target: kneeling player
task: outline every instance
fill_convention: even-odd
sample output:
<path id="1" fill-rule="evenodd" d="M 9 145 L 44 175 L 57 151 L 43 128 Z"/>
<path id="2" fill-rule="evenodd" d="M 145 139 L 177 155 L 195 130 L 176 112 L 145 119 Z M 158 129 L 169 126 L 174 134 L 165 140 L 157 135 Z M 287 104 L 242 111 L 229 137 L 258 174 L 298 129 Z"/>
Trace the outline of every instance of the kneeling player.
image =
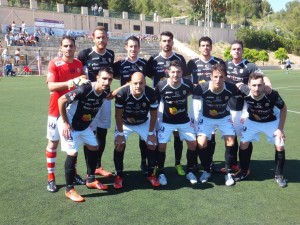
<path id="1" fill-rule="evenodd" d="M 248 143 L 254 141 L 259 141 L 259 137 L 260 133 L 264 133 L 268 136 L 268 141 L 272 142 L 275 146 L 275 161 L 276 165 L 275 172 L 275 179 L 280 187 L 286 187 L 287 185 L 286 181 L 283 177 L 283 169 L 285 161 L 285 150 L 284 145 L 285 139 L 285 135 L 283 130 L 286 118 L 287 108 L 284 102 L 276 90 L 266 94 L 264 91 L 264 86 L 263 75 L 255 72 L 250 75 L 248 86 L 250 90 L 250 94 L 244 98 L 247 103 L 249 116 L 246 120 L 242 131 L 242 135 L 239 154 L 241 171 L 236 175 L 235 180 L 238 181 L 245 179 L 247 176 L 247 172 L 249 168 L 251 152 L 252 152 L 252 146 Z M 275 114 L 274 109 L 275 105 L 280 111 L 279 119 Z M 240 88 L 244 93 L 245 85 Z"/>

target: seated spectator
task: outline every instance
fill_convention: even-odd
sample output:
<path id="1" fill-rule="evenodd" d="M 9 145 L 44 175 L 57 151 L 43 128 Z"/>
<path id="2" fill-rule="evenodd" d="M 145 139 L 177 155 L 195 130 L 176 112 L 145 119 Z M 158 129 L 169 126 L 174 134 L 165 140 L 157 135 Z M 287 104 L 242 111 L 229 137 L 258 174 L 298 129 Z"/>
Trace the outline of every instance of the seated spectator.
<path id="1" fill-rule="evenodd" d="M 10 73 L 10 76 L 15 76 L 15 71 L 14 73 L 12 65 L 10 62 L 6 64 L 5 67 L 5 74 L 7 77 Z"/>
<path id="2" fill-rule="evenodd" d="M 39 42 L 39 37 L 40 35 L 37 29 L 34 33 L 34 35 L 33 35 L 36 41 L 36 43 Z"/>
<path id="3" fill-rule="evenodd" d="M 10 33 L 6 33 L 4 37 L 5 39 L 6 45 L 9 46 L 10 46 Z"/>
<path id="4" fill-rule="evenodd" d="M 3 66 L 7 61 L 8 63 L 8 61 L 10 57 L 9 58 L 9 53 L 8 48 L 5 48 L 2 53 Z"/>
<path id="5" fill-rule="evenodd" d="M 28 65 L 25 65 L 23 70 L 25 74 L 26 75 L 30 75 L 28 74 L 32 73 L 32 71 L 29 67 Z"/>

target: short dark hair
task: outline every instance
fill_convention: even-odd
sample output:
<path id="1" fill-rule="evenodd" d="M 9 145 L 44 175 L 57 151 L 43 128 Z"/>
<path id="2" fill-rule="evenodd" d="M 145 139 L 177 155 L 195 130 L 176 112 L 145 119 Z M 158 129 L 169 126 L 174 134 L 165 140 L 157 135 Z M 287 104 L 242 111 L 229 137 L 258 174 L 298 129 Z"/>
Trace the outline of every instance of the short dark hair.
<path id="1" fill-rule="evenodd" d="M 264 75 L 260 72 L 254 71 L 256 72 L 254 72 L 249 75 L 249 79 L 248 82 L 249 84 L 251 80 L 263 79 L 262 80 L 264 79 Z"/>
<path id="2" fill-rule="evenodd" d="M 170 31 L 165 31 L 161 33 L 160 37 L 164 36 L 168 36 L 169 37 L 173 40 L 174 36 Z"/>
<path id="3" fill-rule="evenodd" d="M 177 60 L 174 60 L 170 62 L 169 67 L 169 68 L 173 66 L 174 67 L 180 67 L 182 71 L 182 65 L 181 61 Z"/>
<path id="4" fill-rule="evenodd" d="M 63 39 L 64 40 L 71 40 L 69 41 L 73 42 L 74 46 L 77 45 L 75 43 L 75 39 L 71 36 L 69 35 L 64 36 L 62 37 L 60 45 L 62 46 Z"/>
<path id="5" fill-rule="evenodd" d="M 198 44 L 200 48 L 200 44 L 203 40 L 203 42 L 209 42 L 210 44 L 210 46 L 212 46 L 212 42 L 211 38 L 207 36 L 204 36 L 200 38 Z"/>
<path id="6" fill-rule="evenodd" d="M 240 40 L 235 40 L 231 42 L 231 48 L 233 44 L 237 44 L 241 45 L 242 49 L 244 49 L 243 42 Z"/>
<path id="7" fill-rule="evenodd" d="M 128 45 L 128 43 L 130 40 L 133 41 L 137 42 L 139 47 L 140 45 L 140 41 L 136 36 L 132 35 L 133 36 L 128 37 L 126 41 L 125 40 L 125 45 Z"/>
<path id="8" fill-rule="evenodd" d="M 101 67 L 98 73 L 99 76 L 101 72 L 105 72 L 113 75 L 114 73 L 114 71 L 112 67 Z"/>
<path id="9" fill-rule="evenodd" d="M 225 76 L 227 75 L 226 66 L 224 64 L 218 63 L 220 64 L 216 64 L 212 66 L 212 73 L 215 71 L 222 72 L 226 75 Z"/>

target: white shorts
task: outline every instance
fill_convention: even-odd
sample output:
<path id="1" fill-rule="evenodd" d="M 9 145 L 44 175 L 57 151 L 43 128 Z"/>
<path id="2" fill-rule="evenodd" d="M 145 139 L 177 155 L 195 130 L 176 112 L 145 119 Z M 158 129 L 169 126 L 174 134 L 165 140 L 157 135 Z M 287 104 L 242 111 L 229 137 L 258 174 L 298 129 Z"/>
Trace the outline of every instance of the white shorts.
<path id="1" fill-rule="evenodd" d="M 63 122 L 61 118 L 62 117 L 60 117 L 57 122 L 60 135 L 61 143 L 61 150 L 71 154 L 77 153 L 79 149 L 79 147 L 85 144 L 87 144 L 93 146 L 98 146 L 98 143 L 93 131 L 90 127 L 89 127 L 82 131 L 79 131 L 71 130 L 71 137 L 70 139 L 66 139 L 62 136 L 63 126 Z"/>
<path id="2" fill-rule="evenodd" d="M 180 140 L 193 141 L 197 140 L 196 139 L 194 128 L 192 126 L 191 122 L 187 122 L 189 123 L 179 124 L 175 124 L 161 123 L 160 128 L 158 131 L 158 142 L 161 143 L 166 143 L 170 141 L 173 131 L 178 131 L 180 138 Z"/>
<path id="3" fill-rule="evenodd" d="M 60 138 L 58 129 L 57 124 L 57 117 L 49 116 L 48 115 L 47 128 L 47 133 L 46 138 L 51 141 L 59 141 Z"/>
<path id="4" fill-rule="evenodd" d="M 145 123 L 138 125 L 131 125 L 123 124 L 123 131 L 125 139 L 127 140 L 130 134 L 134 132 L 136 132 L 142 139 L 143 140 L 147 140 L 148 136 L 148 133 L 150 124 L 150 120 L 148 119 Z M 116 137 L 117 133 L 116 129 L 114 137 Z"/>
<path id="5" fill-rule="evenodd" d="M 231 117 L 230 115 L 220 119 L 213 119 L 205 117 L 202 117 L 199 122 L 197 128 L 197 136 L 206 136 L 210 141 L 211 137 L 217 127 L 219 129 L 221 133 L 221 137 L 226 136 L 234 136 L 235 134 L 235 132 L 234 127 L 232 123 Z"/>
<path id="6" fill-rule="evenodd" d="M 236 135 L 238 136 L 242 136 L 242 129 L 244 125 L 243 124 L 241 120 L 242 118 L 243 111 L 238 111 L 230 110 L 231 115 L 234 128 L 235 132 Z"/>
<path id="7" fill-rule="evenodd" d="M 15 60 L 18 61 L 20 61 L 20 56 L 15 56 Z"/>
<path id="8" fill-rule="evenodd" d="M 274 121 L 262 123 L 257 122 L 246 119 L 242 132 L 241 142 L 258 142 L 260 138 L 260 133 L 264 133 L 267 137 L 267 141 L 272 143 L 277 146 L 284 146 L 284 142 L 281 138 L 277 137 L 274 137 L 274 132 L 277 130 L 279 122 L 279 119 L 278 119 Z"/>
<path id="9" fill-rule="evenodd" d="M 95 117 L 90 126 L 91 127 L 94 132 L 98 126 L 99 127 L 102 128 L 107 129 L 111 127 L 111 100 L 107 100 L 105 99 L 102 106 L 101 107 Z"/>

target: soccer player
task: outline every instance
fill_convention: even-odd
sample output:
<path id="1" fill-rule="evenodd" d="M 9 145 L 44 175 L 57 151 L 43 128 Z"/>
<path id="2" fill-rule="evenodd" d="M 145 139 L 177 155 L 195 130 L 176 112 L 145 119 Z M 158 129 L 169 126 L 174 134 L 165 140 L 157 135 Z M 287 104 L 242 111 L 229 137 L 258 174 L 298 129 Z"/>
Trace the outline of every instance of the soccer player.
<path id="1" fill-rule="evenodd" d="M 232 124 L 230 112 L 227 109 L 229 99 L 233 96 L 236 96 L 240 94 L 238 88 L 234 84 L 225 82 L 226 78 L 226 67 L 222 64 L 217 64 L 212 67 L 212 73 L 210 76 L 210 80 L 195 87 L 193 95 L 194 114 L 194 118 L 198 118 L 200 119 L 194 122 L 198 125 L 196 130 L 198 146 L 203 153 L 202 155 L 204 166 L 204 171 L 200 178 L 201 183 L 206 183 L 210 176 L 209 166 L 211 162 L 211 158 L 208 152 L 207 140 L 210 138 L 215 128 L 219 129 L 225 142 L 225 169 L 226 167 L 225 183 L 228 187 L 235 183 L 231 173 L 232 161 L 229 154 L 234 146 L 234 138 L 235 132 Z M 197 106 L 202 104 L 202 111 L 199 110 Z"/>
<path id="2" fill-rule="evenodd" d="M 101 26 L 95 28 L 92 35 L 94 44 L 93 48 L 88 48 L 83 50 L 78 53 L 78 59 L 83 63 L 85 73 L 92 82 L 96 81 L 96 77 L 99 71 L 103 67 L 112 66 L 114 61 L 115 56 L 113 51 L 106 48 L 108 40 L 108 36 L 107 32 L 105 28 Z M 106 142 L 107 129 L 111 126 L 111 100 L 105 100 L 104 105 L 100 110 L 97 115 L 93 122 L 93 127 L 96 127 L 96 134 L 98 141 L 99 145 L 99 149 L 97 158 L 98 158 L 97 168 L 95 174 L 107 177 L 112 175 L 112 173 L 103 169 L 101 159 L 105 148 Z"/>
<path id="3" fill-rule="evenodd" d="M 193 91 L 193 83 L 188 79 L 182 78 L 183 71 L 179 60 L 170 61 L 168 72 L 169 70 L 169 77 L 165 80 L 159 81 L 155 89 L 159 97 L 162 111 L 161 112 L 161 119 L 159 115 L 159 123 L 158 140 L 159 144 L 158 148 L 157 159 L 158 172 L 159 176 L 158 178 L 161 185 L 167 185 L 167 179 L 164 173 L 164 166 L 166 155 L 167 142 L 169 142 L 171 135 L 174 130 L 178 130 L 179 136 L 181 140 L 186 140 L 188 148 L 187 153 L 187 171 L 186 178 L 193 184 L 197 183 L 197 179 L 193 173 L 197 158 L 196 147 L 196 138 L 188 116 L 188 97 Z"/>
<path id="4" fill-rule="evenodd" d="M 123 181 L 124 177 L 123 168 L 123 163 L 126 141 L 131 133 L 135 132 L 140 135 L 143 139 L 147 141 L 147 147 L 146 151 L 148 160 L 148 176 L 147 178 L 154 187 L 156 187 L 160 185 L 153 172 L 155 164 L 155 150 L 157 145 L 157 141 L 155 129 L 155 125 L 157 120 L 157 111 L 158 105 L 157 96 L 154 90 L 146 85 L 145 76 L 140 72 L 135 72 L 131 77 L 130 85 L 125 86 L 118 91 L 115 102 L 115 115 L 116 123 L 115 140 L 114 159 L 116 174 L 114 182 L 114 188 L 119 189 L 123 188 Z M 150 113 L 150 118 L 148 118 L 148 113 Z"/>
<path id="5" fill-rule="evenodd" d="M 108 67 L 99 71 L 97 78 L 97 81 L 90 84 L 82 85 L 74 90 L 67 93 L 59 98 L 58 102 L 60 115 L 58 122 L 58 126 L 61 138 L 61 149 L 66 152 L 67 155 L 65 163 L 65 167 L 66 189 L 65 196 L 75 202 L 82 202 L 86 200 L 76 192 L 73 184 L 75 168 L 75 164 L 79 148 L 82 144 L 86 146 L 87 179 L 86 186 L 93 189 L 104 190 L 109 188 L 95 179 L 95 171 L 97 163 L 97 159 L 98 143 L 96 138 L 90 125 L 106 98 L 110 93 L 110 87 L 113 77 L 113 70 Z"/>
<path id="6" fill-rule="evenodd" d="M 47 190 L 50 192 L 56 192 L 57 190 L 55 179 L 55 166 L 58 143 L 59 143 L 59 133 L 57 127 L 57 119 L 59 115 L 58 102 L 59 97 L 63 95 L 75 86 L 74 81 L 78 82 L 82 78 L 77 78 L 83 74 L 82 69 L 82 63 L 78 60 L 73 58 L 76 50 L 75 42 L 74 38 L 68 36 L 62 37 L 60 49 L 63 55 L 62 58 L 52 60 L 49 62 L 47 80 L 47 84 L 50 91 L 50 98 L 48 114 L 47 131 L 47 135 L 48 143 L 46 149 L 47 166 L 48 174 L 48 179 Z M 75 180 L 77 184 L 85 184 L 85 182 L 79 175 L 75 175 Z"/>
<path id="7" fill-rule="evenodd" d="M 150 57 L 148 61 L 149 72 L 149 76 L 153 79 L 153 88 L 155 88 L 158 82 L 165 79 L 169 76 L 169 70 L 168 72 L 169 66 L 171 61 L 176 60 L 180 60 L 182 67 L 182 75 L 185 76 L 186 74 L 186 62 L 183 56 L 174 52 L 172 48 L 174 44 L 173 39 L 173 35 L 170 31 L 166 31 L 161 33 L 160 38 L 160 42 L 161 52 Z M 182 167 L 181 162 L 183 148 L 183 144 L 179 137 L 178 132 L 174 131 L 174 140 L 175 162 L 175 166 L 176 170 L 179 175 L 184 176 L 185 172 Z"/>
<path id="8" fill-rule="evenodd" d="M 236 40 L 231 43 L 231 47 L 230 52 L 232 59 L 226 61 L 227 73 L 227 81 L 236 84 L 240 83 L 247 84 L 250 74 L 258 70 L 257 66 L 253 63 L 249 62 L 248 60 L 243 58 L 243 45 L 242 41 Z M 241 136 L 241 133 L 243 125 L 241 122 L 241 118 L 247 118 L 247 111 L 244 107 L 244 99 L 241 97 L 238 98 L 234 97 L 229 100 L 229 106 L 232 117 L 235 130 L 236 134 L 234 148 L 231 149 L 230 156 L 232 159 L 233 166 L 232 169 L 236 171 L 239 169 L 237 163 L 237 159 L 238 145 L 237 136 Z M 266 77 L 264 77 L 264 80 L 267 93 L 271 91 L 271 84 L 270 80 Z"/>
<path id="9" fill-rule="evenodd" d="M 212 66 L 216 64 L 226 64 L 222 59 L 215 57 L 211 55 L 212 47 L 212 39 L 206 36 L 204 36 L 199 39 L 199 50 L 201 53 L 200 57 L 190 60 L 187 64 L 187 74 L 191 76 L 193 84 L 196 85 L 206 81 L 209 81 L 211 76 L 212 70 Z M 207 149 L 211 159 L 211 165 L 209 165 L 209 168 L 205 168 L 204 171 L 203 176 L 207 177 L 211 177 L 211 172 L 219 172 L 219 168 L 216 167 L 213 162 L 213 157 L 215 149 L 215 136 L 214 131 L 211 136 L 211 140 L 207 140 L 208 149 Z M 201 162 L 203 161 L 202 155 L 203 151 L 200 151 L 198 147 L 197 150 Z M 204 166 L 205 163 L 200 163 Z M 193 122 L 194 118 L 191 118 Z M 202 180 L 204 179 L 200 179 L 200 181 Z M 192 106 L 191 109 L 192 111 Z"/>
<path id="10" fill-rule="evenodd" d="M 136 72 L 141 72 L 145 77 L 148 74 L 146 64 L 147 66 L 147 61 L 144 59 L 139 57 L 138 55 L 140 48 L 140 40 L 135 36 L 131 36 L 126 40 L 125 44 L 125 48 L 127 52 L 127 56 L 125 59 L 115 62 L 113 66 L 115 74 L 114 73 L 114 78 L 120 80 L 120 86 L 122 86 L 131 81 L 131 75 Z M 146 157 L 147 145 L 145 141 L 140 139 L 139 144 L 141 155 L 141 163 L 140 167 L 143 172 L 147 173 L 148 170 L 147 167 Z"/>
<path id="11" fill-rule="evenodd" d="M 249 168 L 250 160 L 250 152 L 252 152 L 252 146 L 249 142 L 255 141 L 259 141 L 260 133 L 265 133 L 267 136 L 269 141 L 275 145 L 275 162 L 276 166 L 275 171 L 275 179 L 279 186 L 283 188 L 287 186 L 286 180 L 283 177 L 283 171 L 285 160 L 285 135 L 283 130 L 285 123 L 287 111 L 287 107 L 277 91 L 272 90 L 268 95 L 265 91 L 264 77 L 261 73 L 255 72 L 249 76 L 248 88 L 250 89 L 250 94 L 244 97 L 247 105 L 249 116 L 244 122 L 244 126 L 242 132 L 242 136 L 240 142 L 239 152 L 240 160 L 240 172 L 236 174 L 235 181 L 245 180 L 248 175 L 247 172 Z M 280 116 L 276 117 L 274 110 L 275 105 L 280 111 Z M 243 89 L 245 85 L 241 85 L 239 89 Z"/>

